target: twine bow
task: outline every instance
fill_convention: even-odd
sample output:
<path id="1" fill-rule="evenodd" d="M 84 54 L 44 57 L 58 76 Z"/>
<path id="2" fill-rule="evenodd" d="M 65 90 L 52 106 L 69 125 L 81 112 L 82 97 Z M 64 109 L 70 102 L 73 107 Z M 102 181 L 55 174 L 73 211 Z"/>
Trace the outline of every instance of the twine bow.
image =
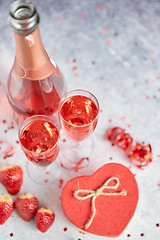
<path id="1" fill-rule="evenodd" d="M 103 195 L 106 196 L 125 196 L 127 195 L 127 191 L 123 190 L 120 192 L 103 192 L 104 189 L 113 189 L 111 190 L 117 189 L 120 183 L 119 180 L 119 178 L 115 177 L 110 177 L 99 189 L 98 187 L 95 191 L 93 190 L 83 189 L 79 189 L 74 192 L 74 197 L 79 200 L 85 200 L 89 198 L 93 198 L 91 199 L 92 209 L 92 214 L 90 218 L 84 226 L 86 230 L 90 225 L 91 225 L 95 216 L 96 212 L 95 201 L 97 196 Z M 116 181 L 115 185 L 109 186 L 109 184 L 112 180 Z M 85 193 L 88 195 L 83 196 L 79 196 L 79 193 Z"/>

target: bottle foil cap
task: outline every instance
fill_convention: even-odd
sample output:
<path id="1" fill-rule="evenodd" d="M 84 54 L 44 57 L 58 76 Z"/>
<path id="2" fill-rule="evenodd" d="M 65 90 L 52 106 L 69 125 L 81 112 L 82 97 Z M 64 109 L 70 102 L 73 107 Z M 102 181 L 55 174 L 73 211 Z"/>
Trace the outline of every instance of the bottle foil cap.
<path id="1" fill-rule="evenodd" d="M 19 34 L 23 36 L 26 36 L 30 34 L 37 28 L 39 21 L 39 16 L 36 10 L 36 9 L 35 5 L 31 2 L 27 0 L 19 0 L 14 2 L 10 5 L 9 14 L 9 19 L 10 23 L 14 30 L 15 31 Z"/>

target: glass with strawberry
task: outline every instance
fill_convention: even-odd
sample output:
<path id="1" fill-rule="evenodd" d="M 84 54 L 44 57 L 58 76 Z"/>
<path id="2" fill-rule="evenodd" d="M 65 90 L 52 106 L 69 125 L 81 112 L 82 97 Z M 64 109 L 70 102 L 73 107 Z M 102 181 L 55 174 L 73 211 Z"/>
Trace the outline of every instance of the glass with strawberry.
<path id="1" fill-rule="evenodd" d="M 24 121 L 20 127 L 18 135 L 21 147 L 26 156 L 33 164 L 28 163 L 27 167 L 29 175 L 34 181 L 39 183 L 40 179 L 44 181 L 49 179 L 53 180 L 55 176 L 54 172 L 59 173 L 58 167 L 55 171 L 56 166 L 53 163 L 53 172 L 51 169 L 51 164 L 57 159 L 59 152 L 60 146 L 59 135 L 59 131 L 58 127 L 52 120 L 52 119 L 47 116 L 43 115 L 35 115 L 28 118 Z M 39 166 L 39 168 L 36 167 Z"/>
<path id="2" fill-rule="evenodd" d="M 99 105 L 98 101 L 95 96 L 91 93 L 87 91 L 77 89 L 79 90 L 74 90 L 67 93 L 61 100 L 59 106 L 59 117 L 60 123 L 62 130 L 62 135 L 63 137 L 61 145 L 62 146 L 61 151 L 61 156 L 60 158 L 61 166 L 67 169 L 78 169 L 83 168 L 88 166 L 89 161 L 89 157 L 92 152 L 93 148 L 93 142 L 91 138 L 89 138 L 95 129 L 98 121 L 99 109 Z M 67 137 L 63 136 L 64 133 Z"/>

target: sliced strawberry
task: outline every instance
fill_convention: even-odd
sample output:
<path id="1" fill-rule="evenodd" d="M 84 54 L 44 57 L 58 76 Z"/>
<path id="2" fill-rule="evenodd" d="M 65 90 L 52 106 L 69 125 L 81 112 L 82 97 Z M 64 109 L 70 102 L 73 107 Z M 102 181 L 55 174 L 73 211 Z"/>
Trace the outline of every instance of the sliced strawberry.
<path id="1" fill-rule="evenodd" d="M 15 207 L 17 211 L 17 212 L 22 219 L 27 222 L 31 221 L 34 216 L 36 213 L 37 212 L 39 203 L 38 200 L 33 194 L 29 193 L 24 193 L 26 194 L 21 195 L 18 197 L 17 198 L 15 202 Z"/>
<path id="2" fill-rule="evenodd" d="M 16 195 L 19 191 L 23 182 L 23 171 L 19 166 L 15 165 L 5 164 L 0 170 L 0 183 L 5 187 L 9 194 L 14 195 Z"/>
<path id="3" fill-rule="evenodd" d="M 13 211 L 14 207 L 14 203 L 12 199 L 8 194 L 6 195 L 0 194 L 0 225 L 4 224 L 11 215 Z"/>
<path id="4" fill-rule="evenodd" d="M 55 215 L 53 211 L 49 208 L 40 208 L 37 212 L 35 216 L 35 223 L 37 227 L 40 231 L 44 233 L 45 232 L 50 228 L 54 221 L 55 217 Z"/>

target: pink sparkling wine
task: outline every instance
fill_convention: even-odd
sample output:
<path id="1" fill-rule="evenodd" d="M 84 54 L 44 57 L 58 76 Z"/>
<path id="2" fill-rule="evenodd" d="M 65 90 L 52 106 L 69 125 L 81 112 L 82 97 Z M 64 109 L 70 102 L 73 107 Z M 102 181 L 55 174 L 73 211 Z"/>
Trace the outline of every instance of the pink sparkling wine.
<path id="1" fill-rule="evenodd" d="M 22 149 L 23 149 L 28 159 L 33 162 L 43 166 L 51 163 L 55 160 L 58 155 L 59 151 L 59 145 L 57 144 L 59 135 L 58 131 L 54 124 L 51 123 L 45 120 L 36 120 L 38 121 L 34 121 L 27 125 L 23 128 L 20 134 L 20 141 L 22 145 Z"/>
<path id="2" fill-rule="evenodd" d="M 85 96 L 78 95 L 68 98 L 61 106 L 60 113 L 62 118 L 61 119 L 61 123 L 63 128 L 66 132 L 68 136 L 75 140 L 79 141 L 83 140 L 89 136 L 94 130 L 97 124 L 98 118 L 97 119 L 98 112 L 98 108 L 94 101 L 87 97 Z"/>

